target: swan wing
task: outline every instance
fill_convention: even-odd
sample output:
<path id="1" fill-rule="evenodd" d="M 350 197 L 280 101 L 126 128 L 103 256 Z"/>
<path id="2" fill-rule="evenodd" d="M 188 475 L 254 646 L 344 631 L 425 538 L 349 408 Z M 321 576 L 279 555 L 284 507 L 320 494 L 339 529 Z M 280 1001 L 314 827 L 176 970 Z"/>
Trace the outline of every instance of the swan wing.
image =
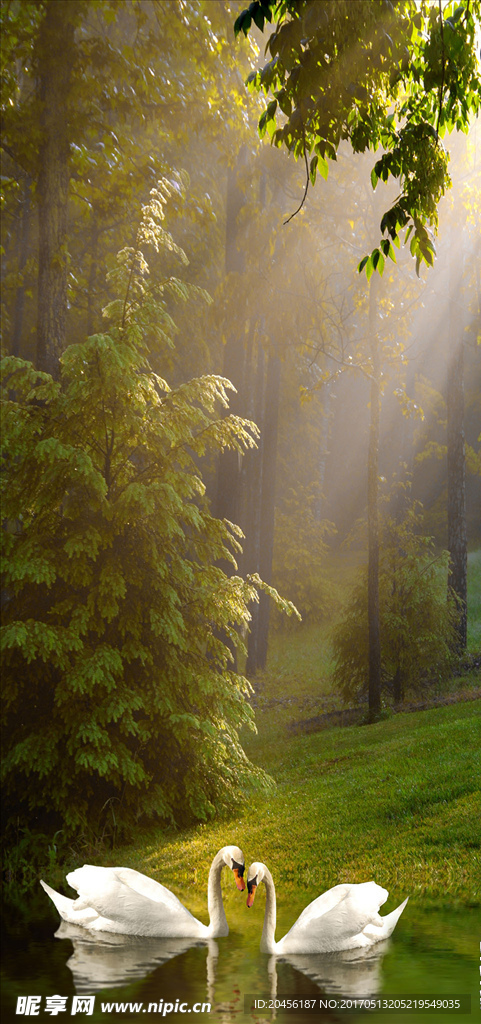
<path id="1" fill-rule="evenodd" d="M 83 928 L 90 929 L 94 924 L 100 920 L 99 914 L 91 907 L 79 909 L 76 905 L 76 901 L 62 895 L 54 890 L 46 883 L 42 880 L 39 882 L 56 907 L 63 921 L 71 925 L 77 925 Z"/>
<path id="2" fill-rule="evenodd" d="M 408 896 L 396 909 L 384 917 L 380 918 L 381 924 L 378 928 L 375 924 L 368 924 L 364 929 L 364 935 L 368 936 L 374 943 L 390 937 L 408 901 Z"/>
<path id="3" fill-rule="evenodd" d="M 323 893 L 308 905 L 301 913 L 294 927 L 301 926 L 308 926 L 310 922 L 314 921 L 340 904 L 347 896 L 352 886 L 348 884 L 339 884 Z"/>
<path id="4" fill-rule="evenodd" d="M 100 867 L 92 865 L 86 865 L 67 875 L 67 882 L 83 897 L 94 892 L 106 893 L 109 889 L 114 889 L 119 885 L 125 885 L 127 889 L 131 889 L 139 894 L 158 903 L 168 905 L 175 909 L 185 909 L 179 899 L 168 889 L 155 880 L 131 868 L 117 867 Z"/>
<path id="5" fill-rule="evenodd" d="M 387 891 L 373 882 L 367 883 L 339 885 L 328 891 L 309 904 L 287 934 L 278 944 L 279 952 L 331 952 L 372 944 L 372 938 L 361 935 L 368 924 L 378 928 L 383 924 L 378 910 L 388 897 Z"/>
<path id="6" fill-rule="evenodd" d="M 104 868 L 88 864 L 67 875 L 67 881 L 78 892 L 79 898 L 72 905 L 80 910 L 88 907 L 94 909 L 102 917 L 118 923 L 126 934 L 165 937 L 203 937 L 208 928 L 197 920 L 170 891 L 160 884 L 136 871 L 126 868 Z"/>
<path id="7" fill-rule="evenodd" d="M 114 869 L 119 880 L 140 894 L 162 904 L 167 904 L 175 908 L 186 909 L 178 898 L 168 889 L 160 883 L 133 869 L 127 868 L 118 868 Z"/>

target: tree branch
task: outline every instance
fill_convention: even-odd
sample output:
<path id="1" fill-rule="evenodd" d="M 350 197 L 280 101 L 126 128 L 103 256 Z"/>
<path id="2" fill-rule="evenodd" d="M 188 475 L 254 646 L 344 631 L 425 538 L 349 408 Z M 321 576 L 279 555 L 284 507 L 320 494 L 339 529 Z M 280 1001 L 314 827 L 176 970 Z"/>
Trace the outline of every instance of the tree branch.
<path id="1" fill-rule="evenodd" d="M 304 155 L 306 170 L 306 181 L 304 193 L 303 197 L 299 206 L 283 223 L 284 226 L 288 224 L 301 210 L 305 202 L 307 196 L 309 184 L 309 169 L 305 137 L 304 126 L 302 126 L 302 130 L 304 150 Z"/>

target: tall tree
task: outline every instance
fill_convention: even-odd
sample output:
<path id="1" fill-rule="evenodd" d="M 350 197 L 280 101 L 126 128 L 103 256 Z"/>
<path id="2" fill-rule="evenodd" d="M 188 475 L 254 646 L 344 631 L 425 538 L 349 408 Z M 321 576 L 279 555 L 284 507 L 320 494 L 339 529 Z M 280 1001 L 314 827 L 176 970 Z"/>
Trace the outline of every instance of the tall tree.
<path id="1" fill-rule="evenodd" d="M 447 410 L 447 485 L 448 489 L 447 508 L 448 548 L 450 555 L 450 567 L 447 587 L 457 596 L 459 618 L 457 634 L 457 644 L 460 652 L 466 651 L 467 641 L 467 537 L 466 514 L 466 463 L 464 417 L 464 345 L 454 321 L 451 303 L 449 320 L 450 336 L 449 340 L 446 406 Z"/>
<path id="2" fill-rule="evenodd" d="M 240 284 L 238 294 L 244 294 L 240 283 L 245 269 L 245 253 L 241 217 L 245 201 L 245 183 L 247 175 L 248 152 L 246 148 L 240 151 L 233 167 L 228 169 L 227 180 L 225 255 L 225 273 Z M 245 342 L 247 311 L 244 304 L 244 308 L 238 306 L 236 319 L 225 323 L 225 342 L 223 364 L 223 375 L 234 384 L 235 392 L 233 408 L 235 412 L 239 412 L 244 404 L 245 362 L 246 357 Z M 239 522 L 240 504 L 240 467 L 236 454 L 232 452 L 225 452 L 218 461 L 217 477 L 216 514 L 221 518 L 226 518 L 232 522 Z M 231 314 L 228 307 L 227 318 Z"/>
<path id="3" fill-rule="evenodd" d="M 21 177 L 21 191 L 18 206 L 18 213 L 19 225 L 17 235 L 17 270 L 18 278 L 16 282 L 12 332 L 11 349 L 12 355 L 19 355 L 23 329 L 26 285 L 25 280 L 25 273 L 28 256 L 32 214 L 31 209 L 31 178 L 24 173 Z"/>
<path id="4" fill-rule="evenodd" d="M 269 307 L 272 300 L 271 289 L 264 289 L 263 264 L 272 236 L 272 206 L 266 198 L 266 172 L 259 160 L 255 162 L 245 146 L 228 174 L 226 216 L 226 287 L 231 294 L 226 304 L 223 373 L 235 384 L 236 392 L 232 408 L 243 415 L 253 416 L 261 434 L 257 451 L 248 453 L 241 463 L 235 453 L 224 452 L 218 462 L 217 477 L 216 514 L 241 524 L 246 540 L 242 563 L 245 573 L 264 572 L 265 582 L 271 583 L 274 539 L 275 487 L 281 364 Z M 260 595 L 259 605 L 254 603 L 248 641 L 247 671 L 250 676 L 266 664 L 269 617 L 269 601 Z M 252 201 L 253 181 L 257 201 Z M 257 216 L 258 204 L 263 212 L 262 218 Z M 246 251 L 252 254 L 247 266 Z"/>
<path id="5" fill-rule="evenodd" d="M 281 372 L 281 361 L 275 346 L 269 354 L 266 371 L 265 398 L 265 411 L 263 421 L 260 522 L 259 537 L 259 573 L 265 572 L 265 583 L 272 583 L 272 570 L 274 543 L 275 502 L 276 484 L 277 444 Z M 261 593 L 259 600 L 259 608 L 257 626 L 255 667 L 261 669 L 266 667 L 270 610 L 270 602 L 266 593 Z"/>
<path id="6" fill-rule="evenodd" d="M 218 409 L 227 406 L 229 382 L 207 375 L 172 389 L 148 365 L 150 334 L 169 326 L 166 304 L 167 284 L 150 279 L 146 257 L 150 243 L 171 253 L 175 243 L 162 225 L 164 200 L 176 190 L 164 180 L 144 208 L 135 246 L 121 251 L 114 279 L 119 294 L 106 311 L 109 329 L 63 351 L 60 382 L 12 356 L 2 362 L 5 401 L 2 405 L 4 449 L 3 507 L 8 527 L 1 532 L 6 590 L 1 640 L 5 702 L 2 723 L 4 806 L 12 828 L 19 817 L 32 824 L 39 814 L 48 827 L 97 831 L 143 818 L 184 821 L 207 818 L 236 800 L 237 783 L 266 785 L 266 777 L 247 762 L 239 740 L 239 728 L 252 722 L 248 681 L 231 669 L 229 649 L 220 636 L 234 638 L 249 619 L 248 606 L 263 585 L 258 577 L 226 576 L 218 560 L 234 561 L 240 549 L 238 528 L 210 515 L 197 462 L 206 452 L 232 446 L 239 455 L 252 444 L 255 426 L 237 416 L 219 418 Z M 170 290 L 178 292 L 178 281 L 169 281 Z"/>
<path id="7" fill-rule="evenodd" d="M 376 303 L 374 282 L 371 278 L 369 297 L 369 326 L 371 355 L 370 420 L 368 459 L 367 500 L 368 528 L 368 591 L 369 671 L 369 712 L 373 720 L 379 715 L 381 708 L 381 650 L 380 627 L 379 582 L 379 554 L 380 542 L 379 519 L 379 454 L 381 398 L 381 368 L 379 346 L 376 327 Z"/>
<path id="8" fill-rule="evenodd" d="M 474 243 L 474 251 L 469 247 L 474 209 L 481 197 L 469 170 L 465 177 L 464 185 L 467 190 L 467 203 L 463 203 L 460 195 L 453 203 L 452 214 L 463 220 L 463 236 L 468 244 L 463 250 L 455 267 L 451 258 L 448 269 L 449 291 L 449 304 L 447 320 L 447 375 L 446 388 L 447 452 L 447 514 L 448 548 L 450 554 L 449 589 L 456 597 L 459 615 L 457 635 L 457 648 L 462 655 L 467 649 L 467 558 L 468 552 L 467 529 L 466 458 L 465 416 L 465 347 L 468 333 L 480 325 L 479 310 L 475 313 L 471 324 L 468 310 L 460 316 L 455 306 L 457 298 L 461 294 L 467 266 L 473 262 L 475 266 L 479 263 L 479 236 Z"/>
<path id="9" fill-rule="evenodd" d="M 74 67 L 78 59 L 74 36 L 80 15 L 80 4 L 73 0 L 58 0 L 54 3 L 47 2 L 36 45 L 34 58 L 38 77 L 38 95 L 40 128 L 39 169 L 37 185 L 39 228 L 38 267 L 38 316 L 37 361 L 39 369 L 58 377 L 60 356 L 66 346 L 68 257 L 67 250 L 67 216 L 70 180 L 70 147 L 72 139 L 72 121 L 71 98 Z"/>
<path id="10" fill-rule="evenodd" d="M 32 309 L 38 297 L 38 356 L 44 365 L 51 345 L 53 366 L 64 343 L 81 340 L 93 327 L 110 295 L 107 274 L 128 232 L 132 208 L 141 199 L 145 200 L 158 177 L 175 167 L 193 171 L 192 200 L 179 216 L 182 236 L 199 250 L 206 244 L 206 227 L 222 222 L 224 198 L 219 202 L 228 154 L 246 131 L 244 110 L 253 103 L 244 92 L 233 40 L 225 40 L 225 26 L 233 17 L 230 3 L 180 3 L 175 0 L 104 0 L 97 2 L 42 0 L 38 2 L 2 4 L 2 73 L 5 85 L 2 95 L 4 166 L 2 189 L 6 196 L 1 232 L 11 274 L 13 270 L 12 252 L 20 249 L 21 219 L 17 214 L 27 178 L 32 208 L 39 217 L 39 232 L 30 218 L 26 272 L 16 276 L 25 296 L 30 296 L 19 344 L 21 353 L 30 355 L 29 335 L 35 327 Z M 211 266 L 203 251 L 196 271 L 203 285 L 212 284 L 212 293 L 219 284 L 220 262 Z M 5 337 L 7 348 L 11 348 L 14 323 L 13 278 L 3 292 L 7 315 Z M 228 119 L 221 114 L 224 91 L 237 96 L 242 88 L 235 116 Z M 248 71 L 251 46 L 247 43 L 241 63 Z M 204 164 L 194 150 L 209 148 L 209 158 Z"/>

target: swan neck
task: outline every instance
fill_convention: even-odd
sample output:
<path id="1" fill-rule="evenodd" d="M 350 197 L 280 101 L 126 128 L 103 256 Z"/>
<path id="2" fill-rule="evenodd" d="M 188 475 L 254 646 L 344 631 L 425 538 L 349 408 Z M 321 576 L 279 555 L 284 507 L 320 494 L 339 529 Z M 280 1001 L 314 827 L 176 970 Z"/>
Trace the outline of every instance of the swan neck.
<path id="1" fill-rule="evenodd" d="M 260 949 L 262 952 L 273 953 L 276 945 L 275 940 L 276 918 L 276 898 L 274 882 L 271 874 L 266 868 L 263 879 L 266 890 L 266 900 L 263 930 L 261 940 Z"/>
<path id="2" fill-rule="evenodd" d="M 208 883 L 208 891 L 207 898 L 210 921 L 209 929 L 213 935 L 228 935 L 228 927 L 224 909 L 221 886 L 221 873 L 225 863 L 223 857 L 222 851 L 219 851 L 212 863 L 209 874 Z"/>

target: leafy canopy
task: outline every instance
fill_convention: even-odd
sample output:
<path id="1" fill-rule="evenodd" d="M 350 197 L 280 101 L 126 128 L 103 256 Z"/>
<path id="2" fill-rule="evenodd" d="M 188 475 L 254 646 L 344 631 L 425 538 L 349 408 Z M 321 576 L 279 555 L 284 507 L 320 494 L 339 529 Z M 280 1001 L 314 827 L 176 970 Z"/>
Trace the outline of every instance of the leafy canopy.
<path id="1" fill-rule="evenodd" d="M 240 529 L 210 516 L 198 464 L 204 453 L 230 447 L 240 454 L 255 443 L 256 426 L 231 414 L 219 419 L 233 385 L 218 376 L 203 376 L 172 389 L 150 369 L 147 352 L 153 336 L 167 332 L 166 287 L 182 288 L 174 279 L 151 282 L 146 254 L 149 244 L 172 255 L 173 241 L 161 224 L 172 182 L 164 180 L 144 208 L 135 247 L 121 251 L 113 279 L 119 298 L 107 311 L 109 328 L 64 351 L 59 382 L 15 356 L 2 360 L 3 513 L 7 528 L 2 531 L 4 610 L 1 638 L 4 693 L 2 773 L 7 820 L 65 829 L 97 832 L 113 823 L 158 817 L 172 821 L 204 819 L 235 802 L 243 785 L 267 785 L 267 777 L 247 760 L 238 739 L 239 728 L 253 725 L 247 680 L 234 671 L 226 639 L 239 644 L 238 630 L 249 625 L 248 603 L 257 600 L 260 579 L 226 575 L 217 565 L 222 559 L 234 563 L 240 548 Z M 201 295 L 183 296 L 198 302 Z"/>
<path id="2" fill-rule="evenodd" d="M 382 239 L 378 247 L 360 262 L 359 271 L 365 268 L 368 278 L 375 269 L 382 273 L 386 256 L 395 260 L 393 245 L 399 246 L 403 228 L 418 270 L 422 262 L 432 266 L 435 252 L 430 227 L 437 230 L 437 204 L 449 185 L 448 156 L 441 139 L 454 128 L 466 132 L 481 103 L 481 78 L 476 52 L 476 33 L 481 24 L 481 3 L 477 0 L 464 4 L 432 4 L 422 0 L 313 0 L 254 0 L 236 19 L 234 32 L 247 34 L 254 23 L 262 32 L 266 22 L 276 21 L 266 45 L 269 61 L 246 79 L 250 90 L 263 92 L 269 99 L 259 121 L 259 135 L 268 134 L 274 146 L 287 148 L 298 159 L 303 157 L 306 167 L 306 186 L 301 206 L 318 173 L 327 178 L 329 160 L 335 160 L 341 140 L 349 140 L 355 152 L 384 149 L 372 170 L 372 186 L 391 177 L 400 181 L 400 194 L 381 220 Z"/>
<path id="3" fill-rule="evenodd" d="M 253 66 L 250 57 L 254 44 L 246 43 L 239 61 L 239 47 L 227 37 L 231 15 L 227 0 L 214 4 L 205 0 L 76 0 L 13 0 L 0 7 L 2 89 L 0 99 L 2 118 L 1 242 L 5 249 L 2 283 L 4 349 L 34 360 L 38 279 L 37 182 L 42 169 L 42 109 L 39 72 L 55 51 L 45 27 L 45 18 L 54 11 L 53 26 L 64 17 L 75 22 L 70 88 L 63 98 L 62 125 L 68 145 L 69 186 L 67 247 L 69 263 L 67 329 L 68 342 L 77 342 L 94 333 L 103 307 L 114 295 L 105 277 L 126 239 L 132 241 L 131 213 L 160 177 L 175 167 L 189 171 L 192 183 L 186 203 L 170 200 L 169 221 L 179 212 L 175 234 L 190 254 L 189 276 L 215 292 L 222 274 L 224 237 L 220 226 L 223 213 L 225 164 L 241 140 L 251 134 L 246 110 L 254 105 L 241 80 Z M 163 372 L 189 364 L 192 376 L 207 363 L 205 337 L 189 323 L 190 305 L 177 314 L 180 323 L 185 319 L 186 354 L 179 334 L 176 358 L 163 361 Z M 18 292 L 22 290 L 26 300 L 20 317 L 17 311 Z"/>

